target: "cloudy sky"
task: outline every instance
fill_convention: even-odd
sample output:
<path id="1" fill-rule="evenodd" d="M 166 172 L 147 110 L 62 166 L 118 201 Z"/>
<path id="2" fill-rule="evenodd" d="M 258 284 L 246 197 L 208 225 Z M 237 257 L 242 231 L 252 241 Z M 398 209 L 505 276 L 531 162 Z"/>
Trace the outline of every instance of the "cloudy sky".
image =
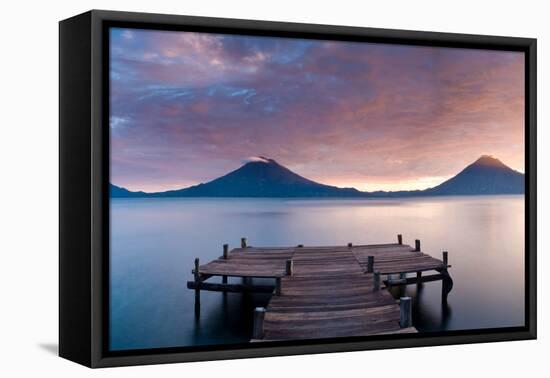
<path id="1" fill-rule="evenodd" d="M 213 179 L 239 167 L 248 157 L 261 155 L 272 158 L 305 177 L 327 184 L 369 190 L 421 189 L 439 184 L 484 154 L 494 155 L 516 170 L 524 172 L 524 58 L 522 53 L 510 52 L 292 39 L 112 28 L 110 74 L 111 183 L 133 190 L 156 191 L 186 187 Z"/>

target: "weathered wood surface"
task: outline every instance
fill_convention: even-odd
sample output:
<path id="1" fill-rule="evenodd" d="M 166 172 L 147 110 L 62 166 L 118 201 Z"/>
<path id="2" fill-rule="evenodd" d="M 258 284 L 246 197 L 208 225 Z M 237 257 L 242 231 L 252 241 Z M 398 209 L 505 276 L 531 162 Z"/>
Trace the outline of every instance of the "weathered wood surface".
<path id="1" fill-rule="evenodd" d="M 264 277 L 271 278 L 280 277 L 286 275 L 286 260 L 291 260 L 294 253 L 294 248 L 258 248 L 248 247 L 246 248 L 237 248 L 228 253 L 227 258 L 222 256 L 215 260 L 199 267 L 199 274 L 218 275 L 233 277 L 256 277 L 260 278 Z"/>
<path id="2" fill-rule="evenodd" d="M 296 250 L 293 256 L 293 275 L 282 278 L 282 295 L 272 297 L 266 310 L 263 336 L 263 340 L 276 340 L 370 335 L 385 332 L 400 331 L 399 323 L 400 311 L 394 298 L 385 290 L 373 291 L 374 282 L 372 274 L 366 274 L 352 251 L 355 247 L 305 247 Z"/>
<path id="3" fill-rule="evenodd" d="M 441 269 L 448 267 L 440 260 L 432 257 L 422 252 L 418 252 L 408 245 L 392 244 L 376 245 L 357 246 L 352 249 L 355 257 L 363 269 L 367 272 L 368 260 L 368 256 L 374 256 L 374 271 L 378 271 L 382 274 L 392 274 L 416 272 Z"/>
<path id="4" fill-rule="evenodd" d="M 262 339 L 252 341 L 260 341 L 334 337 L 417 332 L 414 327 L 400 328 L 400 305 L 385 288 L 385 280 L 380 283 L 380 290 L 374 290 L 374 271 L 384 275 L 447 269 L 448 265 L 410 246 L 401 244 L 351 245 L 346 246 L 320 247 L 256 248 L 252 247 L 236 248 L 217 259 L 199 267 L 199 277 L 223 276 L 236 277 L 259 277 L 276 278 L 280 283 L 280 294 L 275 291 L 263 315 Z M 254 289 L 247 285 L 235 285 L 213 284 L 213 290 L 246 291 Z M 367 272 L 369 256 L 375 257 L 372 272 Z M 407 278 L 404 283 L 420 282 L 419 278 Z M 201 283 L 205 291 L 210 288 Z M 289 275 L 289 265 L 288 261 L 292 261 Z M 196 288 L 194 282 L 188 287 Z"/>

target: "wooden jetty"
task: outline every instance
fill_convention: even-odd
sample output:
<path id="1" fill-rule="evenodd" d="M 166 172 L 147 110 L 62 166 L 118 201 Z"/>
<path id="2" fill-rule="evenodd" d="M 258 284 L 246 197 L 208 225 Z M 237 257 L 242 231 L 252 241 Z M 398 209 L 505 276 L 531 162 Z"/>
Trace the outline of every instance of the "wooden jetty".
<path id="1" fill-rule="evenodd" d="M 187 283 L 188 288 L 195 290 L 195 313 L 200 316 L 200 290 L 227 292 L 260 292 L 273 294 L 266 308 L 255 308 L 252 341 L 261 341 L 372 335 L 394 333 L 412 333 L 417 331 L 412 324 L 411 299 L 405 296 L 397 300 L 385 289 L 394 285 L 420 284 L 427 281 L 442 280 L 442 300 L 446 301 L 452 286 L 452 280 L 448 272 L 448 252 L 443 252 L 441 261 L 422 252 L 419 239 L 415 241 L 415 247 L 402 244 L 402 237 L 398 234 L 398 242 L 394 244 L 364 245 L 354 245 L 350 242 L 347 246 L 319 247 L 302 246 L 279 248 L 260 248 L 248 246 L 245 238 L 241 239 L 241 247 L 230 251 L 226 244 L 223 248 L 223 255 L 202 266 L 196 258 L 193 272 L 194 280 Z M 249 278 L 273 278 L 273 285 L 254 285 Z M 227 277 L 242 277 L 242 283 L 228 283 Z M 221 282 L 206 282 L 214 276 L 221 276 Z M 422 275 L 428 271 L 436 272 L 429 275 Z"/>

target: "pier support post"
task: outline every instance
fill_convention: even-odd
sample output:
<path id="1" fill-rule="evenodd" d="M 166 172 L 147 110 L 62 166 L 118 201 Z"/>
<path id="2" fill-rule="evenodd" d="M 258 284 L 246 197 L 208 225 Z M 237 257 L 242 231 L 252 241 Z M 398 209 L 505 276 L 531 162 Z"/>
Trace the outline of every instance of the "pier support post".
<path id="1" fill-rule="evenodd" d="M 400 327 L 403 328 L 407 328 L 412 326 L 412 310 L 411 297 L 401 297 L 400 300 Z"/>
<path id="2" fill-rule="evenodd" d="M 442 252 L 443 265 L 442 269 L 437 270 L 444 276 L 444 277 L 442 281 L 442 302 L 445 306 L 447 303 L 448 295 L 452 289 L 453 285 L 453 281 L 450 275 L 449 275 L 447 267 L 448 267 L 448 254 L 447 250 Z"/>
<path id="3" fill-rule="evenodd" d="M 286 260 L 285 271 L 286 269 L 286 274 L 287 276 L 291 276 L 293 272 L 293 261 L 291 260 Z"/>
<path id="4" fill-rule="evenodd" d="M 199 258 L 195 258 L 194 263 L 194 271 L 195 293 L 195 315 L 198 316 L 200 315 L 200 283 L 199 262 Z"/>
<path id="5" fill-rule="evenodd" d="M 420 241 L 421 240 L 417 239 L 415 241 L 415 247 L 414 251 L 416 252 L 420 252 L 421 250 L 421 246 Z"/>
<path id="6" fill-rule="evenodd" d="M 277 277 L 276 280 L 275 295 L 280 296 L 281 294 L 281 278 L 279 277 Z"/>
<path id="7" fill-rule="evenodd" d="M 228 244 L 224 244 L 223 247 L 223 257 L 224 259 L 228 259 L 228 255 L 229 251 Z M 223 275 L 222 278 L 222 283 L 226 284 L 228 282 L 227 277 L 228 276 Z M 225 291 L 224 294 L 226 293 Z"/>
<path id="8" fill-rule="evenodd" d="M 304 247 L 303 244 L 299 244 L 298 246 L 297 244 L 297 248 L 303 248 Z"/>
<path id="9" fill-rule="evenodd" d="M 376 291 L 380 290 L 380 272 L 376 271 L 378 272 L 374 272 L 374 276 L 373 274 L 374 280 L 374 285 L 373 290 Z"/>
<path id="10" fill-rule="evenodd" d="M 402 235 L 400 234 L 397 235 L 398 244 L 400 245 L 404 244 L 403 243 Z"/>
<path id="11" fill-rule="evenodd" d="M 374 271 L 374 256 L 368 256 L 367 259 L 367 273 L 373 273 Z"/>
<path id="12" fill-rule="evenodd" d="M 417 284 L 417 290 L 421 290 L 422 289 L 424 284 L 423 285 L 422 276 L 422 271 L 418 271 L 416 272 Z"/>
<path id="13" fill-rule="evenodd" d="M 448 274 L 447 270 L 444 270 L 443 275 L 444 273 L 445 277 L 442 281 L 442 302 L 443 304 L 447 304 L 448 299 L 448 295 L 452 289 L 453 285 L 453 281 L 449 274 Z"/>
<path id="14" fill-rule="evenodd" d="M 348 243 L 347 247 L 348 245 L 348 248 L 350 248 L 354 245 L 351 243 L 352 242 Z"/>
<path id="15" fill-rule="evenodd" d="M 406 273 L 405 272 L 401 272 L 400 275 L 400 279 L 406 279 L 407 277 Z"/>
<path id="16" fill-rule="evenodd" d="M 252 338 L 258 340 L 263 338 L 263 325 L 266 311 L 264 307 L 256 307 L 254 311 L 253 324 L 253 333 Z"/>
<path id="17" fill-rule="evenodd" d="M 241 239 L 241 248 L 246 248 L 247 246 L 247 238 L 243 237 Z"/>

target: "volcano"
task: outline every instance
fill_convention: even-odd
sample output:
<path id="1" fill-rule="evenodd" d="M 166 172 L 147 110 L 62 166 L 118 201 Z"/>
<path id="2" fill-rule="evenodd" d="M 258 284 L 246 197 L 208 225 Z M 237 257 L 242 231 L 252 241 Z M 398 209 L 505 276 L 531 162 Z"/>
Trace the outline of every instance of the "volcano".
<path id="1" fill-rule="evenodd" d="M 295 173 L 271 159 L 259 156 L 252 161 L 248 162 L 239 168 L 223 176 L 209 182 L 183 189 L 151 194 L 153 196 L 167 197 L 171 196 L 198 197 L 342 197 L 359 196 L 361 192 L 352 188 L 342 188 L 321 184 L 303 177 Z"/>
<path id="2" fill-rule="evenodd" d="M 433 188 L 422 191 L 425 195 L 472 195 L 495 194 L 519 194 L 524 193 L 525 179 L 523 174 L 510 168 L 496 158 L 488 155 L 484 155 L 452 178 Z"/>

